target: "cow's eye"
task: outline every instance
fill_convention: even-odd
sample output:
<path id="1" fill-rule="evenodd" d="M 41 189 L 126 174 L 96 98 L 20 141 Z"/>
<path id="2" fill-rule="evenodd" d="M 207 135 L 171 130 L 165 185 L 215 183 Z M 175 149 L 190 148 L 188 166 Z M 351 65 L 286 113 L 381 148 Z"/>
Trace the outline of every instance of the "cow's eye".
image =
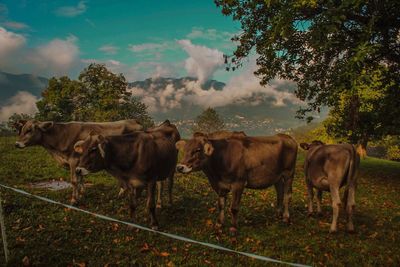
<path id="1" fill-rule="evenodd" d="M 194 151 L 197 153 L 201 152 L 201 148 L 199 148 Z"/>
<path id="2" fill-rule="evenodd" d="M 97 149 L 96 145 L 95 147 L 93 147 L 89 150 L 92 152 L 97 150 Z"/>

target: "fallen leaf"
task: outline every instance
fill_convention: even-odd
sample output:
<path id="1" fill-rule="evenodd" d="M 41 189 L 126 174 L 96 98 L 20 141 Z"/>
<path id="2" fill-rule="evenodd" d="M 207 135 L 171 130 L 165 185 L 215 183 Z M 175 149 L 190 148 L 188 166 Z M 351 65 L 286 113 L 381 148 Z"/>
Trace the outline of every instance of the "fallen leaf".
<path id="1" fill-rule="evenodd" d="M 150 248 L 148 244 L 146 243 L 144 243 L 142 247 L 139 251 L 142 252 L 146 252 L 150 250 Z"/>
<path id="2" fill-rule="evenodd" d="M 28 257 L 26 256 L 25 256 L 22 261 L 23 266 L 30 266 L 30 261 Z"/>
<path id="3" fill-rule="evenodd" d="M 170 254 L 167 252 L 162 252 L 158 254 L 162 257 L 168 257 Z"/>

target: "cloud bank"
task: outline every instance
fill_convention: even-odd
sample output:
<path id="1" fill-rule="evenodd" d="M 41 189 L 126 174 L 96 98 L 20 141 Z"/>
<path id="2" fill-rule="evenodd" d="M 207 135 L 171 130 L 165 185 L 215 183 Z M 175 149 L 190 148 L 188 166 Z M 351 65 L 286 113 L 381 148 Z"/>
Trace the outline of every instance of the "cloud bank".
<path id="1" fill-rule="evenodd" d="M 195 77 L 202 83 L 212 78 L 213 74 L 220 68 L 224 66 L 223 53 L 216 49 L 212 49 L 205 46 L 191 44 L 193 43 L 189 40 L 179 40 L 178 43 L 186 52 L 190 56 L 185 61 L 185 68 L 188 74 Z"/>
<path id="2" fill-rule="evenodd" d="M 37 97 L 28 92 L 23 91 L 19 91 L 16 95 L 9 99 L 5 106 L 0 107 L 0 121 L 7 121 L 9 117 L 15 113 L 17 113 L 34 114 L 37 110 L 36 103 L 39 99 Z"/>
<path id="3" fill-rule="evenodd" d="M 254 106 L 266 103 L 271 104 L 276 107 L 285 106 L 289 104 L 296 105 L 301 105 L 302 103 L 290 90 L 295 86 L 294 83 L 281 80 L 273 80 L 270 85 L 264 87 L 259 84 L 259 79 L 252 74 L 256 68 L 255 60 L 253 60 L 246 70 L 240 74 L 231 78 L 221 90 L 212 87 L 207 90 L 203 89 L 201 80 L 185 79 L 181 85 L 177 85 L 171 80 L 164 84 L 159 85 L 157 80 L 153 80 L 149 88 L 134 87 L 129 89 L 134 96 L 138 97 L 148 106 L 151 113 L 160 112 L 164 112 L 171 109 L 194 105 L 204 108 L 211 107 L 220 107 L 230 105 L 247 105 Z"/>
<path id="4" fill-rule="evenodd" d="M 48 76 L 59 75 L 66 75 L 72 70 L 82 67 L 82 64 L 79 57 L 80 51 L 77 44 L 78 40 L 75 36 L 71 35 L 64 39 L 56 38 L 48 42 L 33 48 L 27 47 L 27 41 L 24 35 L 12 32 L 0 26 L 0 70 L 15 73 L 30 73 Z"/>

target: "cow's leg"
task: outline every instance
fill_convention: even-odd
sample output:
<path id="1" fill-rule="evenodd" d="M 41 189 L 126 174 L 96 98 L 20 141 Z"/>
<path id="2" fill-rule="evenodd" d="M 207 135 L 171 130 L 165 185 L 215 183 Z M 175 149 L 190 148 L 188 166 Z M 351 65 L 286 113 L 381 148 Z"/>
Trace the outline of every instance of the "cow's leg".
<path id="1" fill-rule="evenodd" d="M 282 216 L 283 210 L 284 189 L 284 183 L 282 179 L 281 179 L 274 185 L 276 190 L 277 196 L 277 204 L 276 209 L 278 219 L 279 218 Z"/>
<path id="2" fill-rule="evenodd" d="M 306 181 L 307 187 L 308 204 L 308 216 L 311 216 L 313 213 L 313 206 L 314 190 L 312 184 L 310 182 Z"/>
<path id="3" fill-rule="evenodd" d="M 353 218 L 353 212 L 355 204 L 355 186 L 352 184 L 350 184 L 348 189 L 346 191 L 348 192 L 347 196 L 347 200 L 345 203 L 346 207 L 347 219 L 347 223 L 346 227 L 348 232 L 354 232 L 354 226 L 352 216 Z"/>
<path id="4" fill-rule="evenodd" d="M 130 186 L 129 187 L 127 190 L 128 190 L 129 198 L 130 216 L 132 221 L 135 222 L 136 218 L 136 212 L 137 206 L 138 200 L 137 202 L 138 196 L 138 190 L 140 189 Z"/>
<path id="5" fill-rule="evenodd" d="M 219 228 L 224 224 L 225 216 L 225 214 L 224 209 L 225 211 L 226 198 L 228 191 L 224 190 L 221 190 L 218 194 L 218 217 L 216 227 Z"/>
<path id="6" fill-rule="evenodd" d="M 155 230 L 158 229 L 158 223 L 156 217 L 155 210 L 156 212 L 155 203 L 155 198 L 156 182 L 154 181 L 150 181 L 147 185 L 147 209 L 149 214 L 150 220 L 150 224 L 151 228 Z"/>
<path id="7" fill-rule="evenodd" d="M 235 183 L 231 185 L 232 195 L 232 201 L 230 209 L 231 214 L 232 218 L 232 226 L 229 230 L 232 235 L 236 235 L 237 231 L 238 221 L 238 215 L 240 202 L 241 198 L 244 188 L 244 184 L 242 183 Z"/>
<path id="8" fill-rule="evenodd" d="M 156 208 L 157 208 L 161 209 L 162 207 L 162 197 L 163 185 L 163 181 L 157 181 L 156 185 L 157 191 L 157 203 Z"/>
<path id="9" fill-rule="evenodd" d="M 71 201 L 70 201 L 72 205 L 76 205 L 77 204 L 79 199 L 78 186 L 78 180 L 77 176 L 75 172 L 76 167 L 72 165 L 71 164 L 70 171 L 70 176 L 72 187 L 72 194 Z"/>
<path id="10" fill-rule="evenodd" d="M 321 206 L 322 202 L 323 191 L 322 190 L 318 190 L 317 195 L 317 211 L 318 215 L 321 215 L 322 214 L 322 210 Z"/>
<path id="11" fill-rule="evenodd" d="M 340 197 L 339 190 L 339 186 L 335 184 L 334 185 L 330 185 L 330 191 L 332 200 L 332 204 L 333 214 L 332 223 L 330 228 L 330 232 L 333 233 L 337 231 L 337 222 L 339 214 L 339 210 L 341 202 Z"/>
<path id="12" fill-rule="evenodd" d="M 290 175 L 285 177 L 284 178 L 284 207 L 283 220 L 285 223 L 289 223 L 290 221 L 289 208 L 290 200 L 291 202 L 292 190 L 293 174 Z"/>
<path id="13" fill-rule="evenodd" d="M 78 197 L 79 199 L 83 196 L 85 188 L 84 187 L 84 177 L 81 175 L 77 175 L 78 187 L 78 195 L 79 193 Z"/>
<path id="14" fill-rule="evenodd" d="M 167 181 L 168 185 L 167 183 L 168 189 L 168 197 L 169 205 L 172 206 L 173 198 L 172 193 L 174 182 L 174 172 L 172 172 L 172 174 L 168 177 Z"/>

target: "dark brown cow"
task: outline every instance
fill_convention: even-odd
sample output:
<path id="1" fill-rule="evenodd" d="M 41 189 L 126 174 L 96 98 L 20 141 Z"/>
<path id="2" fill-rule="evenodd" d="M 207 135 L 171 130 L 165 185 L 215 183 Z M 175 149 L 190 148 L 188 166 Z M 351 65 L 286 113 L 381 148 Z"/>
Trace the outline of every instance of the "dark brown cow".
<path id="1" fill-rule="evenodd" d="M 89 122 L 79 122 L 57 123 L 50 121 L 43 122 L 32 120 L 27 121 L 20 121 L 15 125 L 19 133 L 18 141 L 15 144 L 17 148 L 24 148 L 28 146 L 39 145 L 45 148 L 60 165 L 70 170 L 71 181 L 73 188 L 71 203 L 75 204 L 80 200 L 84 187 L 82 177 L 76 175 L 75 170 L 78 158 L 74 151 L 74 144 L 79 140 L 86 138 L 91 132 L 95 132 L 105 134 L 120 134 L 134 132 L 142 129 L 142 126 L 135 120 L 124 120 L 120 121 L 99 123 Z"/>
<path id="2" fill-rule="evenodd" d="M 168 177 L 172 176 L 175 170 L 178 152 L 171 140 L 163 135 L 144 132 L 136 132 L 136 133 L 125 135 L 113 135 L 109 136 L 95 135 L 88 136 L 85 140 L 80 141 L 75 144 L 75 151 L 81 155 L 76 172 L 80 175 L 85 175 L 91 172 L 96 172 L 101 170 L 105 170 L 115 177 L 121 182 L 125 184 L 129 191 L 131 217 L 134 219 L 137 205 L 137 201 L 143 188 L 147 187 L 147 208 L 149 212 L 151 228 L 155 229 L 159 226 L 155 214 L 155 194 L 156 182 L 164 180 Z"/>
<path id="3" fill-rule="evenodd" d="M 171 124 L 168 119 L 158 126 L 147 129 L 146 132 L 151 134 L 155 137 L 159 138 L 160 137 L 165 137 L 169 139 L 173 144 L 180 140 L 180 136 L 179 132 L 174 124 Z M 162 208 L 162 197 L 163 185 L 164 181 L 157 181 L 157 208 Z M 169 204 L 172 205 L 172 192 L 174 179 L 174 171 L 167 179 L 168 194 Z M 127 188 L 121 188 L 119 196 L 125 193 Z"/>
<path id="4" fill-rule="evenodd" d="M 188 173 L 202 170 L 206 175 L 212 187 L 219 196 L 218 205 L 219 210 L 218 225 L 222 225 L 224 221 L 224 210 L 226 199 L 228 192 L 232 191 L 232 201 L 230 209 L 232 216 L 232 226 L 229 230 L 234 234 L 237 230 L 237 216 L 242 193 L 244 188 L 259 189 L 264 189 L 274 184 L 277 192 L 277 203 L 278 213 L 282 214 L 282 206 L 284 206 L 283 218 L 285 222 L 289 222 L 289 212 L 288 208 L 290 200 L 297 153 L 297 143 L 289 135 L 277 134 L 279 135 L 268 137 L 239 137 L 224 139 L 211 139 L 204 136 L 195 136 L 189 141 L 179 141 L 176 145 L 178 149 L 183 149 L 184 155 L 181 163 L 177 165 L 177 171 L 184 173 Z"/>
<path id="5" fill-rule="evenodd" d="M 344 197 L 344 204 L 346 208 L 347 216 L 347 229 L 350 233 L 354 231 L 354 227 L 352 219 L 353 210 L 355 205 L 355 195 L 358 167 L 359 169 L 360 158 L 353 145 L 345 144 L 326 145 L 319 141 L 314 141 L 311 144 L 303 143 L 299 145 L 304 149 L 308 151 L 306 157 L 304 165 L 305 176 L 308 193 L 308 212 L 311 216 L 313 212 L 313 197 L 314 195 L 313 188 L 316 188 L 318 192 L 317 201 L 317 212 L 321 214 L 321 204 L 323 191 L 328 191 L 331 193 L 333 213 L 333 220 L 330 228 L 330 232 L 337 232 L 337 221 L 339 213 L 339 207 L 341 203 L 339 192 L 340 187 L 346 186 Z"/>

